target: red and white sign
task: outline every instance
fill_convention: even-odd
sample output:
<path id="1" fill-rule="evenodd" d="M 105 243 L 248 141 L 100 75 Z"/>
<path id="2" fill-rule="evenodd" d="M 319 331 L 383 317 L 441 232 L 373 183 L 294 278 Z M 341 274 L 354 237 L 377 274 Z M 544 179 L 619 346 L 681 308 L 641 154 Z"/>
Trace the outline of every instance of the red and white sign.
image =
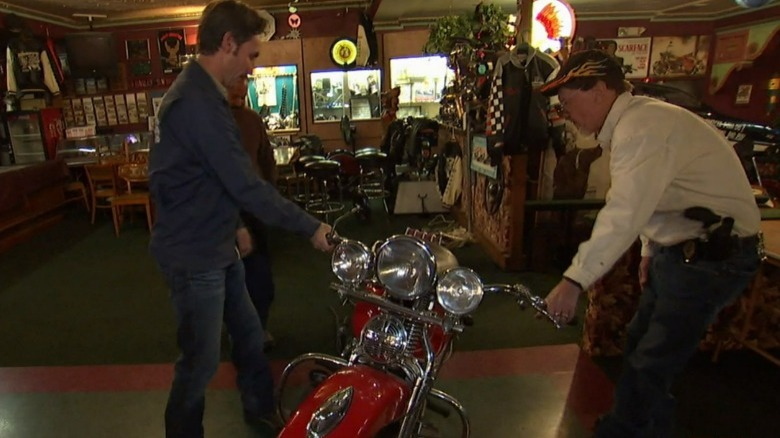
<path id="1" fill-rule="evenodd" d="M 536 0 L 533 4 L 533 14 L 534 20 L 532 28 L 531 45 L 543 51 L 550 50 L 555 53 L 561 49 L 561 38 L 571 38 L 574 34 L 576 26 L 576 20 L 574 12 L 570 5 L 566 1 L 560 0 Z"/>

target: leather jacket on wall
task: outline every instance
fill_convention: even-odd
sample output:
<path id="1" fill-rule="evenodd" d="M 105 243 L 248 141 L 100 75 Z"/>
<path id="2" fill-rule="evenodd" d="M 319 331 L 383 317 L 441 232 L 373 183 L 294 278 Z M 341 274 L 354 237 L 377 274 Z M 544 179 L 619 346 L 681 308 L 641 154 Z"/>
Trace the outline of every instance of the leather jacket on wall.
<path id="1" fill-rule="evenodd" d="M 60 89 L 50 63 L 49 57 L 44 45 L 34 38 L 22 35 L 9 41 L 6 54 L 7 88 L 10 94 L 38 91 L 48 91 L 55 95 L 60 93 Z"/>

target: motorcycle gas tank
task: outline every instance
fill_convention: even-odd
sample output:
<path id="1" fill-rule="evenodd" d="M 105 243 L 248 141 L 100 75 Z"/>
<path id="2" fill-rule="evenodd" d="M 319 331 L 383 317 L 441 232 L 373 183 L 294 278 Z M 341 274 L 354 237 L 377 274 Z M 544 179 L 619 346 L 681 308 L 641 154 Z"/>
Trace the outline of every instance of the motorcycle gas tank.
<path id="1" fill-rule="evenodd" d="M 361 301 L 358 301 L 355 305 L 351 318 L 352 330 L 352 336 L 359 339 L 363 328 L 370 319 L 382 313 L 378 306 Z M 429 328 L 432 351 L 439 353 L 449 338 L 440 327 L 433 326 Z M 367 290 L 376 295 L 381 296 L 385 296 L 386 292 L 382 286 L 376 283 L 366 283 Z M 415 356 L 421 359 L 425 356 L 421 347 L 418 346 L 414 351 Z M 436 312 L 444 312 L 437 304 Z"/>
<path id="2" fill-rule="evenodd" d="M 356 365 L 339 370 L 324 380 L 301 404 L 290 418 L 277 438 L 299 438 L 307 436 L 306 430 L 315 412 L 337 393 L 347 388 L 352 388 L 351 399 L 341 405 L 346 409 L 342 419 L 326 436 L 337 438 L 366 438 L 373 437 L 384 427 L 403 416 L 411 393 L 411 388 L 400 378 L 364 365 Z"/>

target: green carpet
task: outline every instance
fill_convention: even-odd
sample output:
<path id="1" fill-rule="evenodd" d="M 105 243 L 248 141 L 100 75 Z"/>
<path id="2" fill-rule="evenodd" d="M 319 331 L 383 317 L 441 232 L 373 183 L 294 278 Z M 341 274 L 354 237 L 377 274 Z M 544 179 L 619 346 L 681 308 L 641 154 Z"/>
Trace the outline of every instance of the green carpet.
<path id="1" fill-rule="evenodd" d="M 64 221 L 46 232 L 0 255 L 0 366 L 20 366 L 161 363 L 172 362 L 177 355 L 174 320 L 167 289 L 147 249 L 149 235 L 140 219 L 125 225 L 119 237 L 114 236 L 109 216 L 99 217 L 96 225 L 90 225 L 83 211 L 75 208 L 68 212 Z M 331 352 L 335 350 L 335 320 L 332 308 L 344 317 L 349 309 L 342 307 L 335 293 L 327 287 L 335 278 L 330 272 L 329 256 L 314 251 L 307 240 L 284 232 L 273 232 L 271 240 L 277 296 L 271 312 L 270 327 L 279 345 L 269 355 L 275 359 L 288 359 L 307 351 Z M 517 347 L 579 342 L 579 328 L 555 329 L 528 310 L 522 311 L 507 297 L 488 296 L 474 316 L 475 324 L 460 337 L 456 348 L 469 350 Z M 508 273 L 500 271 L 475 243 L 454 250 L 461 264 L 473 268 L 487 282 L 522 282 L 544 296 L 557 279 L 553 276 L 529 273 Z M 367 224 L 351 218 L 339 228 L 342 235 L 369 243 L 403 231 L 408 226 L 423 228 L 430 219 L 414 215 L 390 217 L 374 207 L 374 217 Z"/>

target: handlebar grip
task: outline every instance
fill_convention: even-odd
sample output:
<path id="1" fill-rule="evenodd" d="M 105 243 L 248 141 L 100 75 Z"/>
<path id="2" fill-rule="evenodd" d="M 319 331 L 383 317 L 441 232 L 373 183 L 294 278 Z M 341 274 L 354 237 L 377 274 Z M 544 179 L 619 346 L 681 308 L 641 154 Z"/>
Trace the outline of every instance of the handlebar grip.
<path id="1" fill-rule="evenodd" d="M 334 231 L 333 231 L 326 233 L 326 239 L 328 243 L 332 245 L 336 245 L 340 243 L 343 239 Z"/>
<path id="2" fill-rule="evenodd" d="M 547 310 L 545 301 L 540 297 L 532 294 L 529 288 L 521 284 L 507 285 L 509 284 L 496 284 L 485 286 L 485 292 L 498 293 L 506 293 L 513 296 L 521 308 L 524 308 L 529 305 L 535 309 L 540 314 L 550 321 L 557 328 L 561 328 L 562 326 L 556 319 L 552 317 Z"/>

